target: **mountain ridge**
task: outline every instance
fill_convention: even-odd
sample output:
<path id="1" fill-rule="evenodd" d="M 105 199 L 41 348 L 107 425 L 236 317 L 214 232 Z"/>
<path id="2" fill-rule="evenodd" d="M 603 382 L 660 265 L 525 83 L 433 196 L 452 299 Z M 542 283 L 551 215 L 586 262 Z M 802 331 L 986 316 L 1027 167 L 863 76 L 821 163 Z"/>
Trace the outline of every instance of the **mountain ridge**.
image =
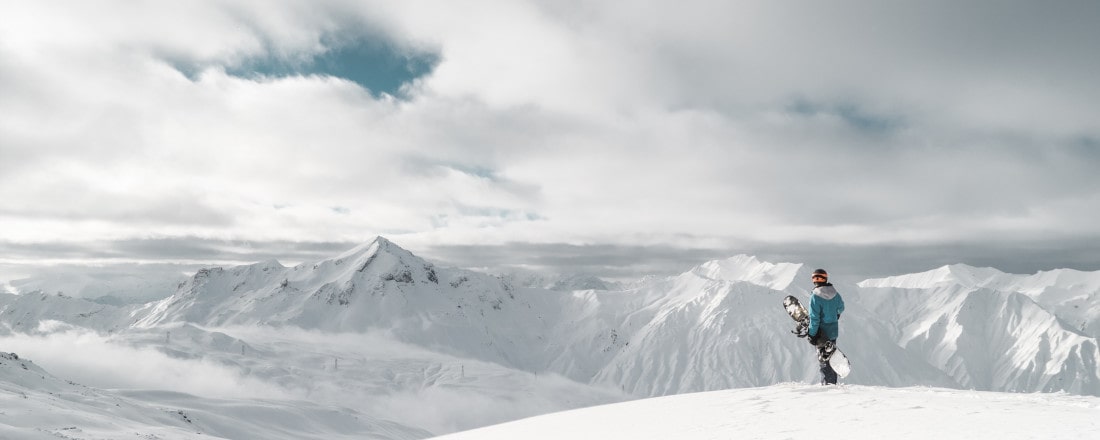
<path id="1" fill-rule="evenodd" d="M 112 306 L 53 294 L 0 295 L 0 332 L 48 333 L 54 320 L 107 333 L 156 332 L 192 325 L 204 328 L 236 327 L 293 328 L 332 333 L 375 333 L 439 353 L 491 363 L 534 374 L 558 374 L 578 383 L 613 389 L 638 397 L 818 380 L 813 351 L 803 339 L 788 336 L 793 324 L 779 305 L 786 294 L 807 300 L 810 294 L 810 268 L 801 263 L 772 263 L 747 254 L 704 262 L 676 276 L 656 278 L 625 289 L 556 291 L 518 286 L 506 277 L 434 265 L 381 236 L 332 257 L 289 267 L 273 260 L 238 266 L 201 268 L 168 298 L 140 305 Z M 1008 391 L 1059 391 L 1100 395 L 1094 327 L 1098 327 L 1090 273 L 1052 271 L 1021 277 L 985 268 L 951 264 L 913 277 L 897 276 L 892 283 L 837 284 L 847 303 L 838 343 L 855 365 L 848 383 L 893 386 L 918 385 Z"/>

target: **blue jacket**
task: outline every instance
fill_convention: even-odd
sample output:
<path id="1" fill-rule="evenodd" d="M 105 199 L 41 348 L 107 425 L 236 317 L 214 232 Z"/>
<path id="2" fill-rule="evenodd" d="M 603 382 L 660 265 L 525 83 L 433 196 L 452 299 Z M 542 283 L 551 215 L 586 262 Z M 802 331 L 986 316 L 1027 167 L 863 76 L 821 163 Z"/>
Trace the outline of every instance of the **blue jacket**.
<path id="1" fill-rule="evenodd" d="M 831 284 L 824 284 L 813 289 L 813 293 L 810 299 L 809 316 L 810 323 L 808 331 L 809 336 L 816 336 L 820 330 L 823 334 L 828 340 L 837 340 L 839 333 L 839 318 L 844 310 L 844 303 L 842 297 Z"/>

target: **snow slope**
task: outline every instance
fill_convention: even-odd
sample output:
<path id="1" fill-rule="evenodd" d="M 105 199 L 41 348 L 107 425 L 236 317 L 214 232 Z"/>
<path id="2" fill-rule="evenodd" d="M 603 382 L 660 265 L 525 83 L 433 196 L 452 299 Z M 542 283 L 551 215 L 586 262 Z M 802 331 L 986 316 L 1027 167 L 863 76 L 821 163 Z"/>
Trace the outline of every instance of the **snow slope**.
<path id="1" fill-rule="evenodd" d="M 893 318 L 895 343 L 948 373 L 964 387 L 982 390 L 1018 391 L 1063 391 L 1100 396 L 1100 344 L 1097 340 L 1100 320 L 1100 272 L 1057 270 L 1028 275 L 1008 274 L 989 268 L 977 268 L 965 265 L 951 265 L 921 273 L 869 280 L 860 283 L 862 303 L 877 314 Z"/>
<path id="2" fill-rule="evenodd" d="M 742 438 L 771 439 L 841 438 L 849 440 L 907 439 L 922 440 L 937 438 L 1006 440 L 1019 439 L 1094 438 L 1100 435 L 1100 398 L 1055 394 L 1033 395 L 964 391 L 930 388 L 907 388 L 895 389 L 860 386 L 823 387 L 797 384 L 782 384 L 768 387 L 719 391 L 654 398 L 552 414 L 440 437 L 439 440 L 486 440 L 591 438 L 596 439 L 662 440 L 667 439 L 693 440 Z"/>
<path id="3" fill-rule="evenodd" d="M 864 289 L 861 300 L 868 307 L 883 315 L 895 317 L 895 336 L 897 344 L 920 356 L 949 374 L 963 387 L 981 390 L 1014 391 L 1064 391 L 1081 394 L 1100 395 L 1100 353 L 1096 339 L 1079 333 L 1024 294 L 955 285 L 946 285 L 932 289 Z"/>

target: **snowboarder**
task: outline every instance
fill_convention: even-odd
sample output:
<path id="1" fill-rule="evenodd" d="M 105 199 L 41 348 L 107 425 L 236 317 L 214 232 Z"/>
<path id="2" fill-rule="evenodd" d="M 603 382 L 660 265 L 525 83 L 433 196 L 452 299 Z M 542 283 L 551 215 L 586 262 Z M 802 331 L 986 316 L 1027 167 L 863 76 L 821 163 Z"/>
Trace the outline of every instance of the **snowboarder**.
<path id="1" fill-rule="evenodd" d="M 837 374 L 829 363 L 829 358 L 835 349 L 835 344 L 839 334 L 839 319 L 844 310 L 844 303 L 842 297 L 828 280 L 828 273 L 823 269 L 815 269 L 812 275 L 812 281 L 815 285 L 810 300 L 808 339 L 812 344 L 818 348 L 820 370 L 823 376 L 823 384 L 837 384 Z"/>

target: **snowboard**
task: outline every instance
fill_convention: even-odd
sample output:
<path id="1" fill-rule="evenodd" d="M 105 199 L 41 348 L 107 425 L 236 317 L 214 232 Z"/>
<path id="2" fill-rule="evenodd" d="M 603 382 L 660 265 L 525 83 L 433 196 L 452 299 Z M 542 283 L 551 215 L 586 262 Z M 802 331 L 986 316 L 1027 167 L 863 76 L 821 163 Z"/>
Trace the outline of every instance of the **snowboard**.
<path id="1" fill-rule="evenodd" d="M 846 355 L 837 348 L 831 342 L 827 342 L 826 352 L 830 351 L 829 347 L 831 344 L 831 352 L 827 356 L 827 360 L 830 366 L 836 373 L 839 378 L 844 378 L 848 376 L 850 372 L 850 363 Z"/>
<path id="2" fill-rule="evenodd" d="M 808 337 L 809 319 L 809 315 L 806 309 L 795 296 L 789 295 L 783 299 L 783 305 L 788 314 L 796 323 L 796 328 L 790 332 L 801 338 Z M 850 372 L 850 363 L 845 354 L 829 341 L 827 341 L 824 348 L 819 351 L 819 361 L 828 362 L 840 378 L 847 377 Z"/>

